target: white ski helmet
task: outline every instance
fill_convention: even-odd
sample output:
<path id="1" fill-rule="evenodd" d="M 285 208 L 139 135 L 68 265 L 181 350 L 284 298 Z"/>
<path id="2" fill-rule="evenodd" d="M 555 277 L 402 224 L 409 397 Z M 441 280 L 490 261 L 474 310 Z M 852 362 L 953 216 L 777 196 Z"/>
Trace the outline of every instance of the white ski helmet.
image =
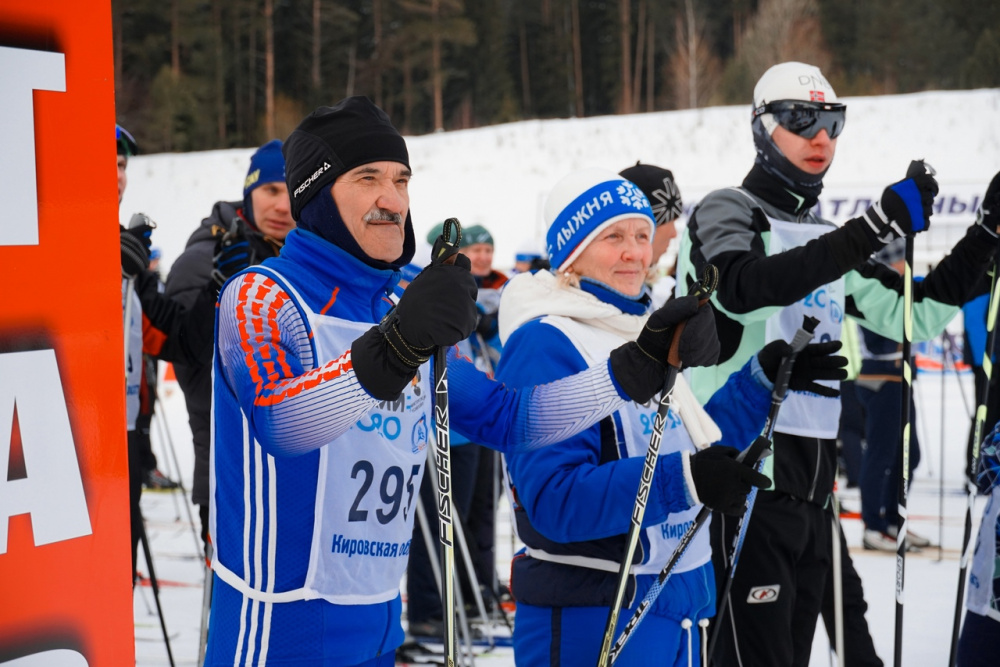
<path id="1" fill-rule="evenodd" d="M 768 103 L 783 100 L 790 100 L 825 103 L 836 103 L 838 99 L 835 92 L 818 67 L 804 63 L 792 61 L 774 65 L 763 74 L 755 86 L 753 97 L 754 110 L 760 109 Z M 762 113 L 760 118 L 763 125 L 769 135 L 773 133 L 778 124 L 771 113 Z"/>

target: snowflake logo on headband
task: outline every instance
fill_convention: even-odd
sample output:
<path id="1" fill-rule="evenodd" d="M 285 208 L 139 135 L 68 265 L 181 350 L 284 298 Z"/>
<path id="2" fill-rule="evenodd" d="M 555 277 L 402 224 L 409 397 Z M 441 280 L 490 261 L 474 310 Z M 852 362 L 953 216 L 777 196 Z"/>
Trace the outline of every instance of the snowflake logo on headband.
<path id="1" fill-rule="evenodd" d="M 631 182 L 624 182 L 618 185 L 617 190 L 621 203 L 636 209 L 642 209 L 650 205 L 643 192 Z"/>

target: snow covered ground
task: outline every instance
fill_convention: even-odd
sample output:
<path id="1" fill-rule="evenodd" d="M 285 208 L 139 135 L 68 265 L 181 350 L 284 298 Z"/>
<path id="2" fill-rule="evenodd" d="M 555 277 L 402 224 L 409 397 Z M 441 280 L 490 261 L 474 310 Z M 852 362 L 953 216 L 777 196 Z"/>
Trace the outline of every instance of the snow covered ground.
<path id="1" fill-rule="evenodd" d="M 415 175 L 411 188 L 413 218 L 419 236 L 445 217 L 484 224 L 494 233 L 498 268 L 511 266 L 516 248 L 528 239 L 540 244 L 543 234 L 541 210 L 547 189 L 570 170 L 599 165 L 617 171 L 639 160 L 672 168 L 688 208 L 709 190 L 738 183 L 752 164 L 753 150 L 746 106 L 628 116 L 526 122 L 407 139 Z M 1000 89 L 848 99 L 849 117 L 821 203 L 825 215 L 838 222 L 857 214 L 886 185 L 902 178 L 910 159 L 924 158 L 937 168 L 942 192 L 931 230 L 917 239 L 917 273 L 939 260 L 972 220 L 972 209 L 1000 164 Z M 945 665 L 949 646 L 965 507 L 961 473 L 969 417 L 959 388 L 971 403 L 971 376 L 944 375 L 939 374 L 922 374 L 917 384 L 918 426 L 924 453 L 909 499 L 912 528 L 944 546 L 907 558 L 903 665 Z M 144 211 L 159 223 L 153 242 L 162 249 L 164 276 L 191 233 L 215 201 L 239 199 L 251 148 L 198 153 L 138 156 L 129 163 L 129 186 L 120 210 L 123 223 L 136 211 Z M 203 575 L 198 542 L 179 493 L 145 493 L 142 499 L 176 665 L 196 664 Z M 893 648 L 895 557 L 860 551 L 861 523 L 850 519 L 843 524 L 870 604 L 868 619 L 879 655 L 891 665 Z M 163 470 L 190 487 L 193 456 L 183 399 L 175 384 L 165 383 L 161 412 L 174 446 L 154 426 L 154 442 Z M 135 593 L 136 649 L 138 665 L 168 664 L 150 587 L 142 586 Z M 830 665 L 829 642 L 819 626 L 811 666 Z M 498 564 L 510 557 L 509 523 L 501 513 Z M 498 649 L 476 662 L 500 666 L 514 665 L 510 649 Z M 856 491 L 841 494 L 847 509 L 859 509 Z M 945 423 L 942 457 L 941 424 Z M 961 330 L 960 318 L 951 329 Z"/>

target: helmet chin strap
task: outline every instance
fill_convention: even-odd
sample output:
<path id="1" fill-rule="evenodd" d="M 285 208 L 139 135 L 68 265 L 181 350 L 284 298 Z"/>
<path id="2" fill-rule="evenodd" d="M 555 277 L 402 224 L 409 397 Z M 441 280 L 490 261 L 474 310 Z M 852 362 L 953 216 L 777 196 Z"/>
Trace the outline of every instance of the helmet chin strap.
<path id="1" fill-rule="evenodd" d="M 756 162 L 767 172 L 782 182 L 788 189 L 804 198 L 806 207 L 810 208 L 816 203 L 823 187 L 823 178 L 829 167 L 818 174 L 810 174 L 793 165 L 775 144 L 771 135 L 765 128 L 760 116 L 753 119 L 752 124 L 754 142 L 757 153 Z"/>

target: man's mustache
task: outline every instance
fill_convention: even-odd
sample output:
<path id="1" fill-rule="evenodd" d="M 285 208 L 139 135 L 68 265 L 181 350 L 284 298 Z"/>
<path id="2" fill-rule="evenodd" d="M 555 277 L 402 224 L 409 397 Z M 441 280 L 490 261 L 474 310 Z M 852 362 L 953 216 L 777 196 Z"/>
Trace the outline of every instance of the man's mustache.
<path id="1" fill-rule="evenodd" d="M 368 212 L 363 218 L 363 222 L 392 222 L 396 224 L 401 224 L 403 221 L 400 214 L 385 209 L 377 208 Z"/>

